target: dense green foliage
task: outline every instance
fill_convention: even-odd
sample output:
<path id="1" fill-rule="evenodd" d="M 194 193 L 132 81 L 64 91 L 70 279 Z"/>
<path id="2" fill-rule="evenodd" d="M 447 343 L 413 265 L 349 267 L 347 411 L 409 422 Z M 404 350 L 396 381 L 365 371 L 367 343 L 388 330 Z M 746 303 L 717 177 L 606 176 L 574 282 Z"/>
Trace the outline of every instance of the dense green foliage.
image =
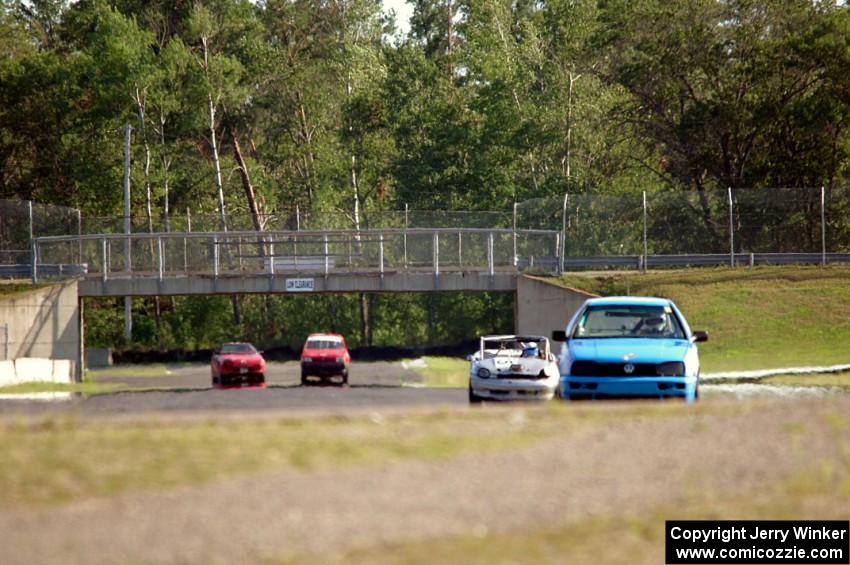
<path id="1" fill-rule="evenodd" d="M 722 245 L 715 205 L 702 195 L 719 187 L 846 187 L 850 173 L 850 9 L 832 0 L 547 0 L 540 2 L 415 0 L 410 34 L 399 36 L 377 0 L 207 0 L 192 2 L 121 0 L 0 0 L 0 198 L 22 198 L 80 207 L 88 230 L 106 229 L 122 211 L 124 124 L 132 125 L 132 209 L 137 229 L 180 229 L 187 210 L 214 218 L 209 227 L 290 225 L 296 206 L 313 225 L 362 226 L 371 215 L 391 208 L 506 209 L 517 200 L 571 193 L 610 194 L 674 191 L 693 194 L 704 229 L 687 236 Z M 226 299 L 178 300 L 180 308 L 137 302 L 137 336 L 145 343 L 195 345 L 239 335 L 265 341 L 318 326 L 359 332 L 361 341 L 427 340 L 432 343 L 456 339 L 457 312 L 482 316 L 463 330 L 503 327 L 492 312 L 505 310 L 503 299 L 478 298 L 311 298 L 309 320 L 299 299 L 243 298 L 243 315 L 233 324 Z M 119 327 L 110 307 L 88 309 L 95 341 L 116 341 Z"/>

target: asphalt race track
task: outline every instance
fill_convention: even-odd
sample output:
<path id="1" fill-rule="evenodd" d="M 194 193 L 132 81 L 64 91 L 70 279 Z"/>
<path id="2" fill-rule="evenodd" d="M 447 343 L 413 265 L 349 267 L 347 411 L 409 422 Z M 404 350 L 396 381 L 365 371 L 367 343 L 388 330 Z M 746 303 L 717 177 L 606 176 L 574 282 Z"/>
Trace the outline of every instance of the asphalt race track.
<path id="1" fill-rule="evenodd" d="M 329 384 L 300 386 L 300 367 L 296 362 L 284 363 L 269 363 L 266 375 L 268 388 L 212 389 L 209 368 L 205 365 L 188 365 L 169 367 L 170 375 L 149 377 L 143 376 L 98 377 L 98 383 L 122 383 L 141 390 L 86 396 L 78 395 L 68 400 L 0 400 L 0 414 L 25 413 L 29 414 L 66 412 L 85 416 L 167 412 L 320 412 L 324 413 L 351 410 L 402 408 L 468 404 L 466 389 L 422 388 L 420 375 L 396 362 L 351 363 L 348 387 Z"/>

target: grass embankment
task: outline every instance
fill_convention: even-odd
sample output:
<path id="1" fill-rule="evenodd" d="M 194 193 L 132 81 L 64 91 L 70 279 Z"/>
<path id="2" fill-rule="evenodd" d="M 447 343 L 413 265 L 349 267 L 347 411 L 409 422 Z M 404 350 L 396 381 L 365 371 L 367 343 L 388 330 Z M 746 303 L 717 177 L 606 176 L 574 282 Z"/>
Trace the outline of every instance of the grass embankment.
<path id="1" fill-rule="evenodd" d="M 58 504 L 78 499 L 140 489 L 202 483 L 242 475 L 290 469 L 313 470 L 408 460 L 431 460 L 460 454 L 518 447 L 599 421 L 626 420 L 636 417 L 682 417 L 692 412 L 683 405 L 627 406 L 604 411 L 548 405 L 506 410 L 440 411 L 403 415 L 362 415 L 293 419 L 225 419 L 221 421 L 179 421 L 145 420 L 134 422 L 81 421 L 67 416 L 8 421 L 0 427 L 0 508 Z"/>
<path id="2" fill-rule="evenodd" d="M 692 329 L 709 331 L 710 341 L 700 345 L 701 361 L 705 372 L 760 369 L 781 367 L 843 364 L 850 361 L 850 269 L 844 266 L 824 267 L 774 267 L 699 269 L 640 273 L 570 274 L 557 279 L 560 284 L 604 295 L 650 295 L 673 299 L 687 318 Z"/>
<path id="3" fill-rule="evenodd" d="M 11 282 L 0 282 L 0 299 L 9 298 L 18 294 L 22 294 L 50 286 L 50 283 L 37 283 L 13 281 Z"/>
<path id="4" fill-rule="evenodd" d="M 74 383 L 29 382 L 19 384 L 0 387 L 0 394 L 22 394 L 52 392 L 69 392 L 89 395 L 109 393 L 126 388 L 119 384 L 103 384 L 90 382 Z"/>
<path id="5" fill-rule="evenodd" d="M 166 365 L 159 363 L 147 364 L 115 365 L 109 367 L 90 369 L 86 372 L 86 379 L 96 381 L 100 379 L 109 378 L 146 377 L 151 377 L 168 376 L 170 372 Z"/>
<path id="6" fill-rule="evenodd" d="M 846 393 L 850 393 L 850 373 L 845 372 L 843 373 L 832 373 L 800 375 L 780 375 L 768 377 L 759 380 L 759 383 L 764 384 L 787 386 L 801 386 L 822 387 L 842 390 Z"/>
<path id="7" fill-rule="evenodd" d="M 426 365 L 425 367 L 411 367 L 422 376 L 424 385 L 428 387 L 443 388 L 466 388 L 469 380 L 469 362 L 465 359 L 449 357 L 427 356 L 422 358 Z"/>
<path id="8" fill-rule="evenodd" d="M 52 392 L 70 392 L 91 395 L 110 393 L 125 390 L 137 390 L 125 383 L 101 382 L 105 379 L 114 378 L 149 377 L 168 376 L 170 373 L 166 366 L 162 364 L 114 366 L 106 368 L 86 370 L 83 383 L 76 383 L 30 382 L 0 387 L 0 394 L 22 394 Z"/>

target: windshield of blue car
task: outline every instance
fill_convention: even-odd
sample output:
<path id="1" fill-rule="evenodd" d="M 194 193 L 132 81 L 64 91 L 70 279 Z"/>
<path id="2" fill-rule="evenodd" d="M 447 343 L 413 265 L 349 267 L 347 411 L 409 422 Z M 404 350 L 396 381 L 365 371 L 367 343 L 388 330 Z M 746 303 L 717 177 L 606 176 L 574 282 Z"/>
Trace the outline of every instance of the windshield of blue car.
<path id="1" fill-rule="evenodd" d="M 232 344 L 224 344 L 221 348 L 221 353 L 257 353 L 257 351 L 251 344 L 237 343 Z"/>
<path id="2" fill-rule="evenodd" d="M 675 313 L 670 306 L 626 305 L 601 305 L 588 307 L 582 314 L 575 327 L 572 338 L 619 338 L 623 337 L 685 339 L 685 333 Z"/>

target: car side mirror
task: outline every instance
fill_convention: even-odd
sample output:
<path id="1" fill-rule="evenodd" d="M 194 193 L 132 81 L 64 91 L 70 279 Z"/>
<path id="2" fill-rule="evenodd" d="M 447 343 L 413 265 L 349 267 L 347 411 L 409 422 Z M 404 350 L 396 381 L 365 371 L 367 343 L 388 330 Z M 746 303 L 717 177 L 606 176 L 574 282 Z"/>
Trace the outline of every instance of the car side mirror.
<path id="1" fill-rule="evenodd" d="M 562 330 L 556 330 L 552 332 L 552 340 L 556 342 L 563 342 L 567 341 L 566 332 Z"/>
<path id="2" fill-rule="evenodd" d="M 468 354 L 466 357 L 466 360 L 470 362 L 473 361 L 473 356 L 472 354 Z"/>
<path id="3" fill-rule="evenodd" d="M 693 334 L 694 342 L 707 342 L 709 338 L 708 333 L 704 331 L 694 331 Z"/>

